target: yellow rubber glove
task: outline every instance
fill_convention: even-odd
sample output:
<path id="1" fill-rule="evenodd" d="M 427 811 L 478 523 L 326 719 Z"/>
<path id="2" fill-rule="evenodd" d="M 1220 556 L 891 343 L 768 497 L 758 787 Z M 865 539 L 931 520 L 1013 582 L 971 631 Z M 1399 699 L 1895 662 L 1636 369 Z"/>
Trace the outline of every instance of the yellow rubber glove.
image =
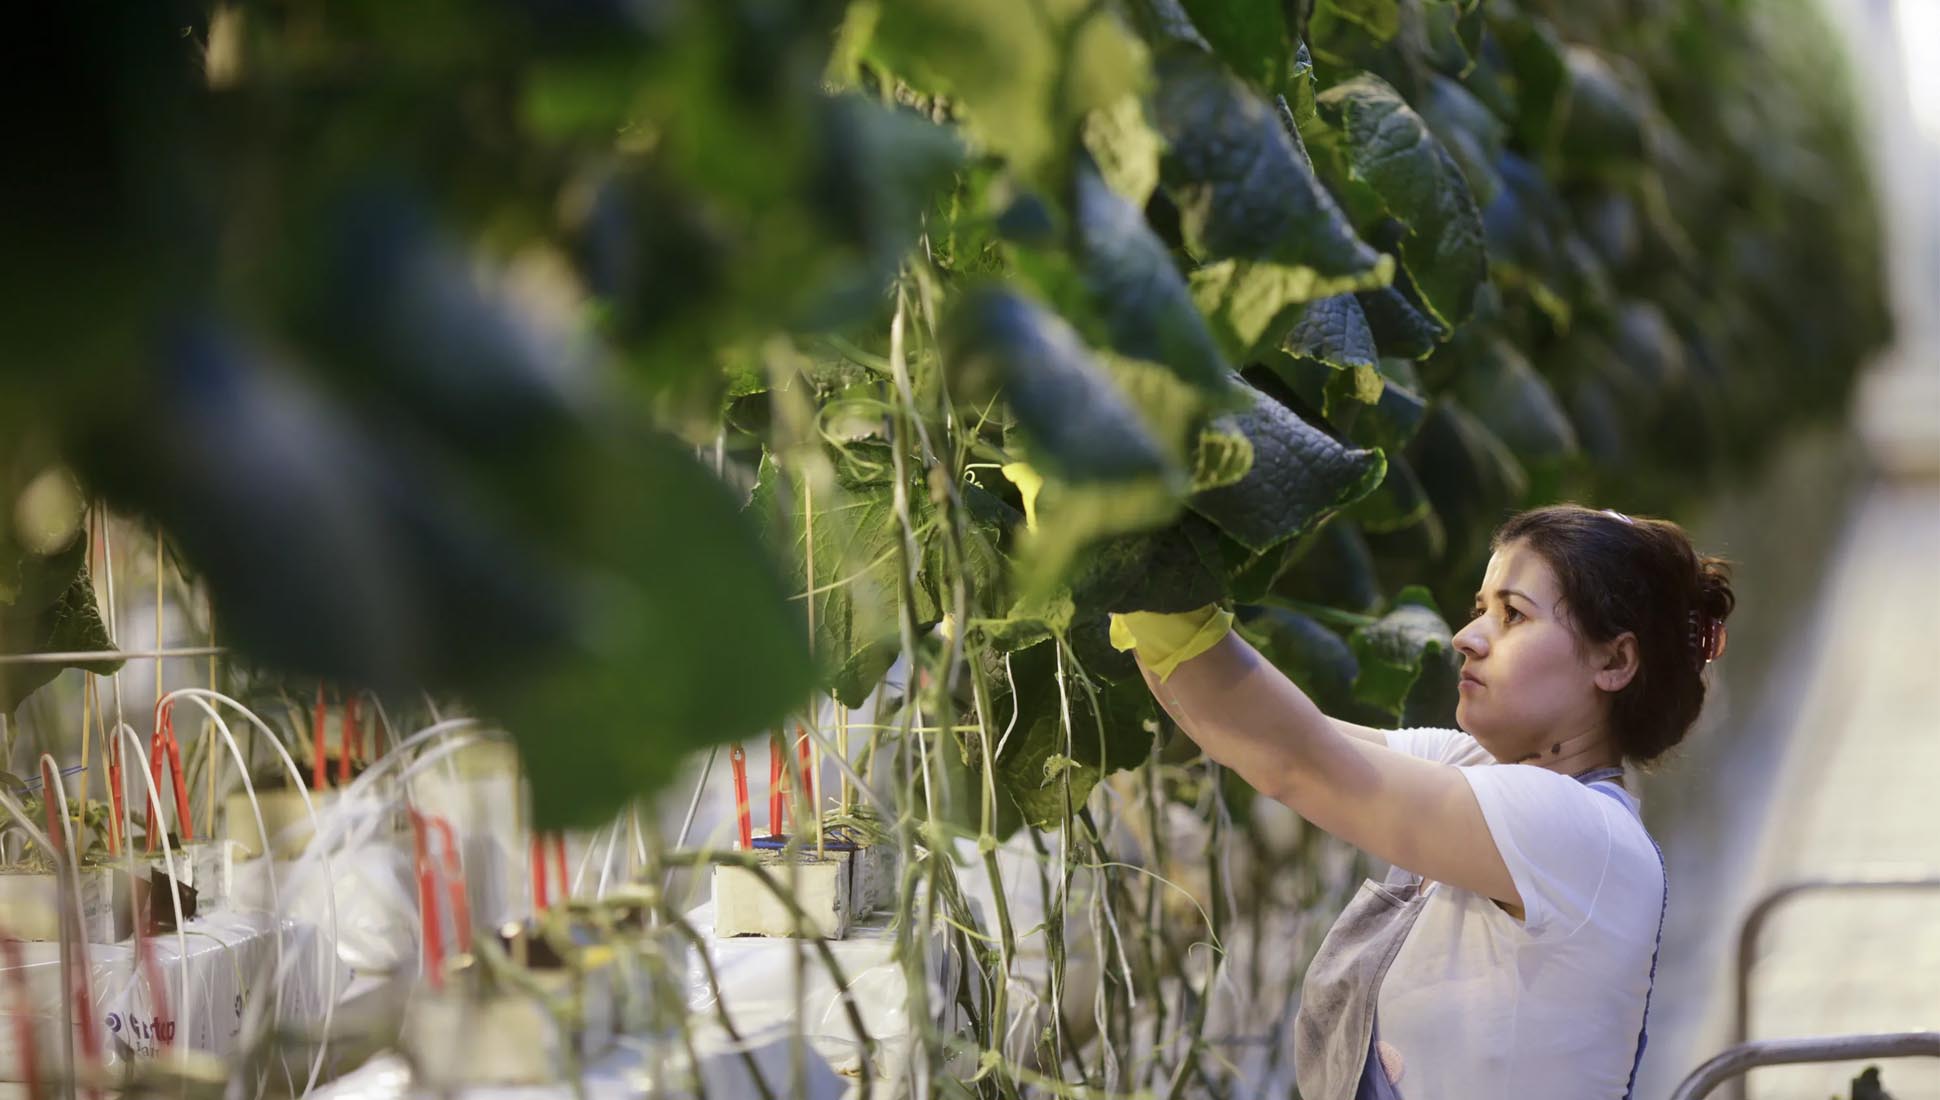
<path id="1" fill-rule="evenodd" d="M 1114 648 L 1121 651 L 1136 649 L 1137 655 L 1162 682 L 1182 663 L 1210 649 L 1228 633 L 1233 623 L 1234 614 L 1212 603 L 1187 612 L 1169 613 L 1144 612 L 1114 613 L 1110 615 L 1109 639 Z"/>

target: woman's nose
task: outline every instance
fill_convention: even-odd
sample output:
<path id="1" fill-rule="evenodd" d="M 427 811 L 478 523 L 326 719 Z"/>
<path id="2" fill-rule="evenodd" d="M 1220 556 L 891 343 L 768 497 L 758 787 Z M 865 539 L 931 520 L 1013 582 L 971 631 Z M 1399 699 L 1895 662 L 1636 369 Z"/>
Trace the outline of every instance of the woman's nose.
<path id="1" fill-rule="evenodd" d="M 1479 659 L 1487 654 L 1488 648 L 1487 638 L 1479 627 L 1480 619 L 1471 622 L 1453 635 L 1453 645 L 1458 652 L 1471 659 Z"/>

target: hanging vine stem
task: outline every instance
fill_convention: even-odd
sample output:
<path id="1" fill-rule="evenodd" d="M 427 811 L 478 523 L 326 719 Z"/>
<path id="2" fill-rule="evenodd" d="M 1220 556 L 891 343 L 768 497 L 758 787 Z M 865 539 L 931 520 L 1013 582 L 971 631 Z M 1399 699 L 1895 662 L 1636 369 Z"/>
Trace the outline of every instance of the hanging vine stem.
<path id="1" fill-rule="evenodd" d="M 915 433 L 926 469 L 925 482 L 945 497 L 941 527 L 951 599 L 953 629 L 946 631 L 938 697 L 945 713 L 938 718 L 938 726 L 954 729 L 952 701 L 959 670 L 968 665 L 977 739 L 983 759 L 980 780 L 978 853 L 989 883 L 998 934 L 998 972 L 993 977 L 982 964 L 984 952 L 969 937 L 960 935 L 962 954 L 986 992 L 986 1008 L 980 1013 L 969 1003 L 964 1006 L 986 1050 L 1001 1044 L 1009 1014 L 1008 985 L 1015 955 L 1015 934 L 993 833 L 996 804 L 994 761 L 989 745 L 990 723 L 988 686 L 983 679 L 981 661 L 966 653 L 970 646 L 970 595 L 963 538 L 970 521 L 957 480 L 970 448 L 956 433 L 956 417 L 945 392 L 940 397 L 947 440 L 952 443 L 949 468 L 942 466 L 910 382 L 904 337 L 909 295 L 899 285 L 891 333 L 890 371 L 901 401 L 903 415 L 892 422 L 899 435 L 906 426 Z M 941 895 L 962 911 L 957 922 L 966 929 L 975 921 L 954 882 L 954 870 L 939 859 L 933 869 L 930 905 Z M 933 283 L 926 265 L 915 264 L 911 271 L 932 349 L 938 346 Z M 896 488 L 901 495 L 907 482 L 901 467 L 903 447 L 891 447 L 897 464 Z M 1014 1083 L 1005 1078 L 998 1083 L 1003 1094 L 1015 1095 Z M 908 529 L 906 498 L 900 502 L 899 521 Z M 925 750 L 924 769 L 926 793 L 932 784 Z M 913 576 L 905 569 L 906 595 L 913 586 Z M 913 539 L 901 542 L 906 554 Z"/>
<path id="2" fill-rule="evenodd" d="M 1078 663 L 1072 658 L 1078 684 L 1085 692 L 1093 715 L 1097 738 L 1101 777 L 1107 762 L 1107 732 L 1105 728 L 1105 711 L 1094 684 Z M 1123 937 L 1110 906 L 1109 890 L 1100 891 L 1107 919 L 1111 926 L 1132 1009 L 1137 1010 L 1135 982 L 1128 959 L 1123 950 Z M 1091 829 L 1091 839 L 1101 858 L 1108 855 L 1103 844 L 1104 831 L 1092 822 L 1087 808 L 1080 812 Z"/>
<path id="3" fill-rule="evenodd" d="M 792 898 L 799 893 L 800 873 L 807 816 L 811 811 L 804 782 L 805 774 L 797 760 L 794 740 L 784 732 L 770 741 L 770 752 L 780 751 L 793 825 L 782 848 L 782 865 L 785 870 L 787 895 Z M 792 952 L 794 966 L 792 1032 L 790 1048 L 791 1094 L 800 1095 L 806 1090 L 806 1062 L 807 1046 L 805 1010 L 807 959 L 802 943 L 814 933 L 806 914 L 797 907 L 789 911 L 793 923 Z"/>
<path id="4" fill-rule="evenodd" d="M 993 830 L 996 810 L 995 765 L 988 738 L 993 725 L 988 706 L 989 695 L 980 660 L 966 651 L 970 645 L 969 590 L 963 536 L 970 520 L 957 479 L 968 455 L 961 444 L 953 449 L 950 469 L 941 468 L 917 409 L 903 348 L 893 340 L 890 367 L 907 414 L 917 431 L 929 471 L 943 476 L 926 478 L 932 485 L 940 485 L 947 497 L 943 532 L 955 627 L 945 659 L 944 697 L 949 699 L 960 662 L 969 669 L 977 741 L 981 757 L 978 851 L 990 888 L 998 930 L 999 970 L 994 979 L 984 974 L 990 993 L 990 1005 L 985 1017 L 984 1039 L 987 1046 L 1000 1046 L 1008 1015 L 1008 987 L 1015 951 L 1015 936 Z M 932 348 L 939 346 L 934 306 L 933 284 L 926 266 L 916 264 L 912 271 Z M 942 397 L 946 433 L 955 438 L 955 413 L 946 393 Z M 898 319 L 904 312 L 904 295 L 898 290 Z M 950 726 L 947 716 L 940 724 Z"/>
<path id="5" fill-rule="evenodd" d="M 982 763 L 980 789 L 980 819 L 977 845 L 992 891 L 994 908 L 998 926 L 999 972 L 994 985 L 990 1014 L 992 1026 L 996 1033 L 994 1047 L 1002 1052 L 1002 1035 L 1008 1020 L 1008 988 L 1016 945 L 993 829 L 996 810 L 995 765 L 988 734 L 992 726 L 988 712 L 988 695 L 981 668 L 971 669 L 972 692 L 981 730 L 977 738 Z"/>
<path id="6" fill-rule="evenodd" d="M 1162 876 L 1148 878 L 1147 941 L 1144 960 L 1154 976 L 1162 972 L 1159 953 L 1179 977 L 1182 998 L 1192 999 L 1185 962 L 1158 927 L 1162 912 L 1155 892 Z M 1132 1010 L 1136 1012 L 1136 979 L 1123 948 L 1124 937 L 1110 906 L 1110 893 L 1120 892 L 1127 907 L 1131 907 L 1132 895 L 1111 878 L 1102 874 L 1101 907 L 1112 935 L 1107 942 L 1115 946 Z M 1158 794 L 1157 734 L 1149 758 L 1150 769 L 1144 779 L 1149 798 L 1153 858 L 1163 865 L 1166 858 L 1166 841 Z M 1173 1091 L 1184 1078 L 1178 1073 L 1189 1072 L 1211 1088 L 1197 1064 L 1196 1054 L 1206 1021 L 1201 1010 L 1188 1037 L 1187 1054 L 1182 1056 L 1181 1070 L 1173 1076 Z M 1077 816 L 1087 826 L 1090 842 L 1101 855 L 1097 868 L 1113 865 L 1105 852 L 1103 838 L 1107 831 L 1085 807 Z M 1164 995 L 1154 979 L 1153 1066 L 1158 1069 L 1164 1046 L 1160 1021 L 1165 1011 Z M 1101 762 L 1105 751 L 1102 705 L 1088 676 L 1078 667 L 1077 678 L 1091 703 L 1099 733 Z M 1227 899 L 1223 893 L 1215 898 L 1214 913 L 1206 919 L 1218 956 L 1224 958 L 1225 950 L 1217 946 L 1224 913 L 1230 909 L 1219 904 Z M 1216 820 L 1215 829 L 1209 840 L 1209 857 L 1217 861 L 1226 858 Z M 1220 811 L 1224 809 L 1223 797 L 1217 789 L 1218 773 L 1215 765 L 1213 793 Z M 1130 1044 L 1132 1023 L 1127 1021 L 1123 1041 Z M 1214 874 L 1214 886 L 1219 889 L 1220 875 Z"/>
<path id="7" fill-rule="evenodd" d="M 1060 1066 L 1070 1046 L 1064 1027 L 1062 1010 L 1066 957 L 1063 930 L 1071 878 L 1070 852 L 1074 809 L 1070 781 L 1070 767 L 1065 767 L 1059 774 L 1062 816 L 1062 830 L 1058 852 L 1058 885 L 1053 909 L 1047 911 L 1046 927 L 1047 945 L 1055 941 L 1056 947 L 1051 956 L 1050 985 L 1054 1007 L 1054 1038 Z M 1063 638 L 1054 638 L 1054 670 L 1060 705 L 1060 723 L 1067 758 L 1071 757 L 1074 745 L 1070 703 L 1064 672 L 1065 644 Z M 1077 1071 L 1088 1080 L 1090 1076 L 1080 1060 L 1076 1064 Z"/>
<path id="8" fill-rule="evenodd" d="M 1154 727 L 1142 782 L 1150 832 L 1153 864 L 1161 868 L 1167 867 L 1168 843 L 1163 818 L 1160 753 L 1163 726 L 1162 719 Z M 1146 881 L 1146 945 L 1149 956 L 1156 952 L 1163 933 L 1160 923 L 1162 907 L 1159 876 L 1151 876 Z M 1166 999 L 1162 994 L 1155 997 L 1153 1031 L 1155 1038 L 1164 1036 L 1168 1016 Z M 1152 1049 L 1159 1050 L 1161 1045 L 1155 1041 Z"/>
<path id="9" fill-rule="evenodd" d="M 1180 1100 L 1185 1080 L 1196 1073 L 1215 983 L 1225 963 L 1224 951 L 1214 954 L 1209 964 L 1203 987 L 1196 996 L 1191 995 L 1190 978 L 1183 964 L 1178 971 L 1183 994 L 1191 1000 L 1193 1009 L 1185 1049 L 1171 1079 L 1167 1094 L 1169 1100 Z M 1225 831 L 1224 799 L 1219 789 L 1223 770 L 1218 763 L 1209 763 L 1209 777 L 1218 809 L 1212 814 L 1207 853 L 1212 909 L 1210 920 L 1215 929 L 1223 925 L 1227 910 L 1222 847 Z"/>
<path id="10" fill-rule="evenodd" d="M 907 428 L 903 412 L 895 410 L 888 417 L 894 475 L 892 479 L 892 504 L 898 527 L 898 635 L 906 666 L 898 757 L 903 779 L 903 800 L 895 821 L 901 862 L 898 912 L 915 913 L 918 874 L 916 828 L 912 815 L 916 800 L 916 776 L 910 748 L 914 736 L 909 728 L 918 721 L 922 666 L 914 618 L 914 572 L 919 555 L 915 546 L 902 456 Z M 927 950 L 917 951 L 916 935 L 927 935 L 932 925 L 933 889 L 925 893 L 923 920 L 899 924 L 895 951 L 903 962 L 912 1020 L 921 1022 L 925 1040 L 913 1053 L 913 1070 L 926 1075 L 932 1059 L 928 994 L 929 964 Z M 892 360 L 902 357 L 904 302 L 899 292 L 890 331 Z M 926 794 L 931 784 L 928 775 L 924 776 Z"/>
<path id="11" fill-rule="evenodd" d="M 1137 981 L 1124 948 L 1124 938 L 1111 903 L 1111 894 L 1120 888 L 1109 876 L 1098 876 L 1092 898 L 1094 927 L 1101 921 L 1104 927 L 1095 933 L 1101 946 L 1101 972 L 1110 975 L 1105 960 L 1112 957 L 1118 959 L 1127 1012 L 1118 1015 L 1107 1012 L 1111 986 L 1108 980 L 1102 987 L 1105 995 L 1098 1006 L 1097 1020 L 1103 1044 L 1107 1088 L 1113 1087 L 1120 1062 L 1111 1036 L 1110 1023 L 1121 1022 L 1117 1045 L 1132 1049 L 1132 1016 L 1138 1009 Z M 1064 680 L 1067 661 L 1091 708 L 1101 780 L 1109 759 L 1104 709 L 1092 680 L 1068 649 L 1061 649 L 1058 659 L 1061 699 L 1064 703 L 1064 720 L 1069 728 L 1071 721 Z M 1092 817 L 1087 804 L 1076 807 L 1076 817 L 1087 826 L 1096 864 L 1110 859 L 1102 839 L 1105 833 Z M 1067 728 L 1066 759 L 1075 759 L 1075 730 Z M 1067 818 L 1066 828 L 1069 832 L 1072 823 Z"/>

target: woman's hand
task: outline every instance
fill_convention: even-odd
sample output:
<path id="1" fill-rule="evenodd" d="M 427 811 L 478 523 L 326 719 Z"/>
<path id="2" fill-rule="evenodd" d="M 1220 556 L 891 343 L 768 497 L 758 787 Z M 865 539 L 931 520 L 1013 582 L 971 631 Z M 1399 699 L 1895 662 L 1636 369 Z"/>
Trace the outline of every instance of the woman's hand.
<path id="1" fill-rule="evenodd" d="M 1208 604 L 1190 611 L 1174 613 L 1144 612 L 1113 613 L 1110 617 L 1110 643 L 1120 651 L 1133 650 L 1143 667 L 1151 669 L 1161 682 L 1179 665 L 1213 647 L 1230 631 L 1234 615 L 1215 604 Z"/>

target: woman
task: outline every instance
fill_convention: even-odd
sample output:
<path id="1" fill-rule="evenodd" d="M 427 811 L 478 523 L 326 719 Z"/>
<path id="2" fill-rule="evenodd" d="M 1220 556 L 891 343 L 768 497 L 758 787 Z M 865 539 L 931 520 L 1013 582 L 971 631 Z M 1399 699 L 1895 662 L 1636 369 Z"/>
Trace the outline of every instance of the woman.
<path id="1" fill-rule="evenodd" d="M 1628 1097 L 1644 1045 L 1643 1024 L 1655 971 L 1666 887 L 1661 855 L 1640 821 L 1637 798 L 1624 788 L 1623 763 L 1648 763 L 1681 741 L 1703 705 L 1705 666 L 1722 653 L 1733 596 L 1723 561 L 1698 554 L 1676 524 L 1565 505 L 1522 512 L 1497 531 L 1471 621 L 1453 636 L 1463 664 L 1455 729 L 1378 730 L 1326 717 L 1291 681 L 1230 630 L 1231 614 L 1212 606 L 1180 614 L 1135 613 L 1113 617 L 1113 644 L 1134 651 L 1154 696 L 1207 754 L 1309 821 L 1394 867 L 1385 882 L 1367 881 L 1326 937 L 1308 972 L 1295 1025 L 1295 1075 L 1304 1100 Z"/>

